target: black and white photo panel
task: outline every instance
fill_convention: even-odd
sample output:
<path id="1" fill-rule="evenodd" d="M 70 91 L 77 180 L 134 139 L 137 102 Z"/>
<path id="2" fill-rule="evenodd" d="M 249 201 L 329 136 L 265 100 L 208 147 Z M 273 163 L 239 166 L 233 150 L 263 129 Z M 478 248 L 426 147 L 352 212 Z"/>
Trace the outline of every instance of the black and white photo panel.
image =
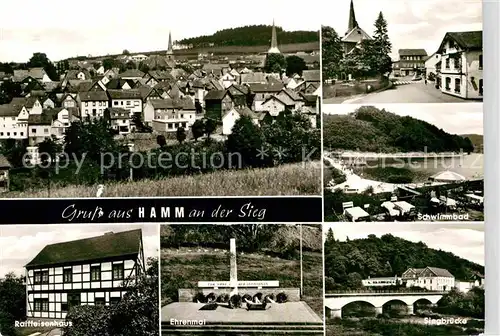
<path id="1" fill-rule="evenodd" d="M 161 256 L 160 260 L 161 292 L 161 335 L 191 335 L 200 333 L 206 335 L 283 335 L 287 334 L 324 335 L 323 304 L 323 278 L 322 229 L 321 224 L 235 224 L 177 225 L 161 225 Z"/>
<path id="2" fill-rule="evenodd" d="M 1 255 L 0 276 L 1 313 L 0 328 L 1 335 L 12 336 L 37 335 L 43 336 L 126 335 L 159 335 L 159 288 L 158 265 L 159 247 L 158 240 L 159 228 L 157 224 L 94 225 L 82 225 L 4 226 L 0 228 Z"/>

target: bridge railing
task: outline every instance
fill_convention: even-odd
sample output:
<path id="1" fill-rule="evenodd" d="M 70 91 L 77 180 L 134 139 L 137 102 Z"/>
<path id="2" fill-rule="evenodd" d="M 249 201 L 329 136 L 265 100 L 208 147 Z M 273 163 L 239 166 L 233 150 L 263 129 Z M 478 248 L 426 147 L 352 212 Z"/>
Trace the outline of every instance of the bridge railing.
<path id="1" fill-rule="evenodd" d="M 445 293 L 447 292 L 441 290 L 439 291 L 434 291 L 425 289 L 419 290 L 417 290 L 413 288 L 403 288 L 402 289 L 398 289 L 376 290 L 369 290 L 365 289 L 351 290 L 341 290 L 329 291 L 325 293 L 326 295 L 333 294 L 373 294 L 382 293 L 380 294 L 389 293 L 423 293 L 421 294 L 430 293 Z"/>

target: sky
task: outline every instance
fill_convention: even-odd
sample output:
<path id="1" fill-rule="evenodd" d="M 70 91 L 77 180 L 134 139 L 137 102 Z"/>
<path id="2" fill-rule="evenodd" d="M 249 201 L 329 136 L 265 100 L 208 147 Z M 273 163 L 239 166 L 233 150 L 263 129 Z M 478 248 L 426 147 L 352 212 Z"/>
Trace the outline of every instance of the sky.
<path id="1" fill-rule="evenodd" d="M 159 253 L 159 245 L 158 226 L 154 224 L 133 225 L 123 224 L 117 224 L 97 225 L 93 224 L 77 225 L 73 224 L 71 225 L 32 225 L 0 226 L 0 277 L 4 277 L 8 272 L 13 272 L 17 275 L 24 275 L 24 266 L 34 258 L 46 245 L 51 244 L 93 237 L 102 235 L 107 232 L 119 232 L 132 230 L 142 228 L 145 259 L 152 257 L 158 257 Z"/>
<path id="2" fill-rule="evenodd" d="M 483 103 L 433 103 L 431 104 L 378 104 L 374 106 L 380 109 L 384 108 L 389 112 L 402 116 L 409 116 L 432 124 L 451 134 L 478 134 L 483 135 Z M 347 114 L 355 111 L 360 105 L 344 104 L 326 104 L 322 106 L 323 112 L 327 114 Z"/>
<path id="3" fill-rule="evenodd" d="M 392 51 L 391 56 L 394 60 L 398 60 L 398 49 L 424 48 L 429 56 L 437 50 L 446 32 L 482 30 L 482 9 L 481 0 L 375 0 L 353 0 L 356 19 L 360 27 L 369 35 L 373 35 L 375 20 L 381 10 L 388 24 L 389 39 L 392 43 Z M 335 11 L 330 10 L 320 11 L 323 24 L 334 28 L 342 38 L 346 32 L 348 27 L 350 0 L 335 0 Z"/>
<path id="4" fill-rule="evenodd" d="M 121 53 L 125 48 L 131 52 L 141 52 L 167 49 L 170 29 L 174 41 L 189 37 L 212 34 L 221 29 L 261 24 L 271 25 L 274 19 L 277 25 L 288 31 L 299 30 L 319 31 L 321 25 L 317 19 L 318 7 L 313 5 L 301 6 L 291 6 L 287 0 L 253 0 L 250 5 L 239 6 L 231 0 L 191 1 L 188 5 L 181 1 L 150 0 L 121 2 L 115 1 L 88 0 L 83 3 L 69 2 L 62 0 L 45 0 L 41 8 L 38 0 L 26 0 L 21 3 L 16 1 L 2 1 L 2 13 L 20 13 L 20 15 L 2 15 L 0 22 L 0 62 L 12 61 L 27 62 L 34 52 L 44 52 L 53 61 L 79 55 L 101 55 Z"/>
<path id="5" fill-rule="evenodd" d="M 430 223 L 425 224 L 419 223 L 357 223 L 354 225 L 347 225 L 344 223 L 324 223 L 324 234 L 331 227 L 334 233 L 335 238 L 341 241 L 345 241 L 347 236 L 351 240 L 365 238 L 370 234 L 374 234 L 378 237 L 389 233 L 395 236 L 417 243 L 421 241 L 426 244 L 429 248 L 446 251 L 468 260 L 484 266 L 485 253 L 484 248 L 484 223 L 438 223 L 440 224 Z"/>

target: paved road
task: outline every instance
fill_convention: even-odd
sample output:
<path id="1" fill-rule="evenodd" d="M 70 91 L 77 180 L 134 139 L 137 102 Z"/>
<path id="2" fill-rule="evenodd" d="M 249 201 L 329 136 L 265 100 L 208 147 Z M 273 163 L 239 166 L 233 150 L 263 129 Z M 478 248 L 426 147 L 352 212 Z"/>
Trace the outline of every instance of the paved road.
<path id="1" fill-rule="evenodd" d="M 412 83 L 399 85 L 392 89 L 386 90 L 381 92 L 358 96 L 340 100 L 339 98 L 324 99 L 323 104 L 375 104 L 398 103 L 450 103 L 471 102 L 475 102 L 475 100 L 467 100 L 446 94 L 435 88 L 433 82 L 428 82 L 426 86 L 423 82 L 416 82 Z"/>

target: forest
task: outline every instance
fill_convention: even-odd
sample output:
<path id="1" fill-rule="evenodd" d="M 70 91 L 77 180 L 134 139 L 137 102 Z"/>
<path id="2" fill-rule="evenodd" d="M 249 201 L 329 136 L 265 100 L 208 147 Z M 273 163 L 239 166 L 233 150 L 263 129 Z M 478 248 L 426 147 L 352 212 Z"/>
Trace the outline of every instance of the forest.
<path id="1" fill-rule="evenodd" d="M 427 122 L 407 116 L 399 116 L 388 111 L 371 106 L 363 106 L 348 115 L 325 115 L 323 120 L 324 126 L 324 148 L 332 150 L 340 149 L 345 150 L 353 150 L 365 152 L 418 152 L 422 151 L 433 152 L 458 152 L 462 149 L 464 153 L 474 152 L 474 146 L 469 138 L 451 134 Z"/>
<path id="2" fill-rule="evenodd" d="M 480 265 L 459 257 L 452 253 L 427 247 L 423 242 L 416 243 L 388 234 L 383 235 L 379 238 L 374 235 L 370 235 L 364 239 L 341 241 L 335 239 L 334 233 L 330 228 L 324 245 L 325 261 L 325 288 L 326 292 L 334 290 L 346 290 L 362 288 L 361 280 L 370 277 L 381 277 L 400 276 L 409 268 L 424 268 L 428 266 L 446 269 L 454 275 L 456 280 L 471 280 L 476 274 L 484 275 L 484 266 Z"/>
<path id="3" fill-rule="evenodd" d="M 270 45 L 272 26 L 268 25 L 253 25 L 248 26 L 219 30 L 215 34 L 183 39 L 176 43 L 186 45 L 190 45 L 194 48 L 214 46 L 214 47 L 231 46 L 253 46 Z M 315 42 L 319 42 L 319 33 L 316 31 L 285 31 L 280 27 L 276 26 L 277 39 L 279 44 L 289 44 Z"/>
<path id="4" fill-rule="evenodd" d="M 176 225 L 162 226 L 161 239 L 161 248 L 197 247 L 229 249 L 229 244 L 230 238 L 236 238 L 238 250 L 250 253 L 265 250 L 277 253 L 289 251 L 291 249 L 298 249 L 300 242 L 300 237 L 299 226 L 294 225 L 274 224 L 243 224 L 239 225 Z M 321 251 L 322 247 L 319 237 L 321 228 L 317 225 L 303 225 L 302 235 L 303 243 L 303 249 L 307 251 Z"/>

